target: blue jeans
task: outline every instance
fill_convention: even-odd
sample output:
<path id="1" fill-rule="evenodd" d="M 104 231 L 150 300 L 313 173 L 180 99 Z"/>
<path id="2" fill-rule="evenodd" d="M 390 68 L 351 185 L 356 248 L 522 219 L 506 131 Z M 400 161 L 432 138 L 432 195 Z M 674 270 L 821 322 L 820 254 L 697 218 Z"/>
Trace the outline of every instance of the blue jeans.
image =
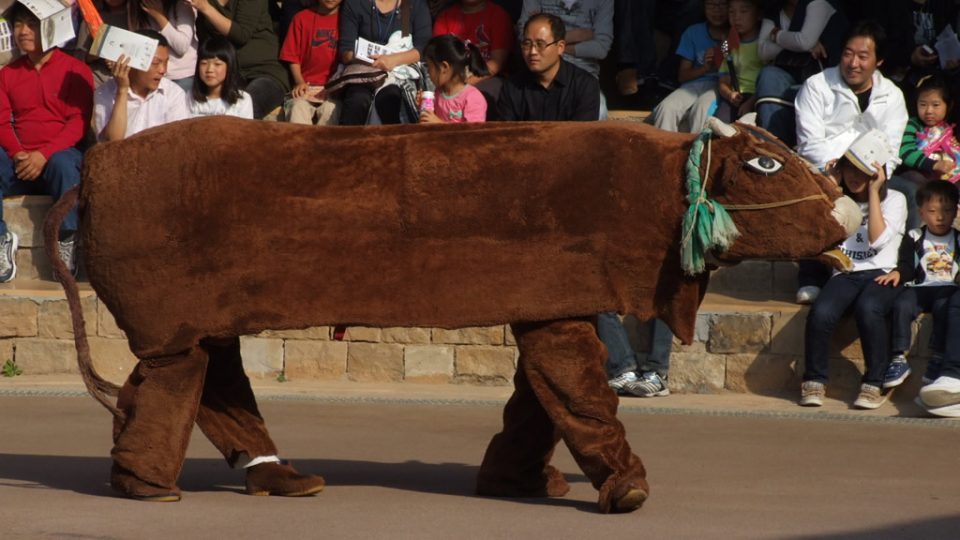
<path id="1" fill-rule="evenodd" d="M 868 270 L 836 275 L 828 280 L 808 313 L 805 331 L 805 366 L 803 380 L 826 383 L 828 379 L 828 361 L 830 341 L 834 331 L 844 314 L 852 310 L 857 324 L 866 365 L 866 371 L 861 382 L 881 387 L 889 358 L 888 345 L 887 316 L 899 291 L 893 287 L 877 285 L 873 279 L 885 273 L 881 270 Z"/>
<path id="2" fill-rule="evenodd" d="M 638 357 L 631 345 L 626 331 L 619 318 L 615 312 L 605 312 L 598 315 L 597 320 L 597 335 L 607 348 L 609 355 L 605 366 L 609 379 L 631 371 L 643 372 L 655 371 L 663 377 L 668 375 L 673 335 L 668 326 L 662 321 L 658 319 L 651 319 L 651 349 L 646 361 L 642 363 L 638 362 Z"/>
<path id="3" fill-rule="evenodd" d="M 945 344 L 945 349 L 940 376 L 945 376 L 960 379 L 960 290 L 951 296 L 947 305 L 947 328 Z"/>
<path id="4" fill-rule="evenodd" d="M 903 353 L 909 349 L 912 335 L 912 323 L 918 315 L 924 312 L 932 313 L 933 319 L 933 331 L 931 337 L 931 349 L 940 353 L 944 352 L 947 321 L 947 308 L 949 300 L 958 289 L 950 284 L 942 286 L 912 287 L 904 287 L 894 301 L 891 318 L 892 322 L 892 329 L 891 350 L 896 353 Z"/>
<path id="5" fill-rule="evenodd" d="M 794 107 L 777 103 L 763 102 L 757 104 L 757 124 L 776 136 L 787 145 L 793 147 L 796 143 L 796 123 Z M 756 94 L 758 101 L 768 97 L 781 99 L 793 103 L 799 90 L 798 83 L 789 73 L 775 66 L 765 66 L 760 71 L 756 85 Z"/>
<path id="6" fill-rule="evenodd" d="M 35 181 L 24 181 L 17 178 L 13 162 L 5 151 L 0 151 L 0 198 L 15 195 L 49 195 L 53 197 L 54 201 L 59 200 L 66 191 L 80 183 L 81 173 L 82 154 L 77 148 L 69 148 L 51 155 L 40 176 Z M 77 209 L 75 208 L 68 213 L 61 226 L 61 233 L 69 231 L 77 231 L 79 224 Z M 0 204 L 0 234 L 6 234 L 7 227 L 3 219 L 2 204 Z"/>

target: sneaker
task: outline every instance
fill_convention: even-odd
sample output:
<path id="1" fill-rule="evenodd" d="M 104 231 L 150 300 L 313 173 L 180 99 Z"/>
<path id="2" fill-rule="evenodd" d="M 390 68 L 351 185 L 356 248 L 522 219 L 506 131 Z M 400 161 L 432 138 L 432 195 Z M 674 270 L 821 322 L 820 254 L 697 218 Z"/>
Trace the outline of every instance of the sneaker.
<path id="1" fill-rule="evenodd" d="M 0 236 L 0 282 L 4 283 L 13 280 L 16 275 L 16 254 L 18 247 L 18 236 L 11 231 L 7 231 L 6 233 Z"/>
<path id="2" fill-rule="evenodd" d="M 801 397 L 799 403 L 802 406 L 822 406 L 825 395 L 825 386 L 823 383 L 815 381 L 804 381 L 801 386 Z"/>
<path id="3" fill-rule="evenodd" d="M 798 288 L 796 295 L 796 304 L 812 304 L 817 298 L 820 292 L 820 287 L 814 286 L 806 286 Z"/>
<path id="4" fill-rule="evenodd" d="M 888 366 L 884 377 L 883 388 L 892 388 L 901 385 L 911 373 L 911 369 L 908 362 L 903 354 L 899 354 L 893 358 Z"/>
<path id="5" fill-rule="evenodd" d="M 666 377 L 662 378 L 657 372 L 651 371 L 642 374 L 640 378 L 633 382 L 627 384 L 626 389 L 630 394 L 640 397 L 657 397 L 668 396 L 670 393 L 666 383 Z"/>
<path id="6" fill-rule="evenodd" d="M 73 277 L 76 278 L 77 274 L 77 266 L 76 262 L 77 256 L 77 244 L 76 237 L 72 235 L 71 239 L 58 241 L 59 247 L 59 255 L 61 260 L 66 266 Z"/>
<path id="7" fill-rule="evenodd" d="M 925 373 L 922 378 L 923 385 L 929 385 L 938 379 L 942 366 L 942 360 L 943 362 L 942 354 L 938 353 L 934 353 L 928 362 Z"/>
<path id="8" fill-rule="evenodd" d="M 638 380 L 637 374 L 632 371 L 623 373 L 613 378 L 608 380 L 608 385 L 619 394 L 624 395 L 629 394 L 627 387 Z"/>
<path id="9" fill-rule="evenodd" d="M 914 401 L 917 405 L 930 414 L 943 417 L 956 418 L 960 418 L 960 404 L 950 404 L 939 406 L 932 406 L 924 401 L 921 389 L 921 394 L 916 397 Z M 957 386 L 960 381 L 947 377 L 937 378 L 936 383 L 941 383 L 940 379 L 951 379 L 951 381 L 944 381 L 941 388 L 938 393 L 931 396 L 931 399 L 935 400 L 939 397 L 944 398 L 948 397 L 948 393 L 947 382 L 952 386 Z M 955 401 L 952 399 L 944 399 L 945 402 Z"/>
<path id="10" fill-rule="evenodd" d="M 876 409 L 883 405 L 887 400 L 891 392 L 883 392 L 880 387 L 868 384 L 862 384 L 859 396 L 853 404 L 855 408 L 868 409 Z"/>
<path id="11" fill-rule="evenodd" d="M 934 409 L 952 406 L 956 405 L 960 405 L 960 379 L 947 376 L 941 376 L 930 384 L 922 388 L 919 393 L 919 397 L 928 409 Z"/>

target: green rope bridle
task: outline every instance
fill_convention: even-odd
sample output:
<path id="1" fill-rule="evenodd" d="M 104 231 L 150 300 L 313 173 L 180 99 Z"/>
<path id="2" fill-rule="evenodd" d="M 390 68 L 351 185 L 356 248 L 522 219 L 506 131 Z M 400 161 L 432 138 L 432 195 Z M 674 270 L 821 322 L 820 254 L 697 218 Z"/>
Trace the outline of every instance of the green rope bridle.
<path id="1" fill-rule="evenodd" d="M 718 249 L 722 252 L 727 250 L 738 237 L 740 233 L 724 207 L 718 202 L 707 197 L 706 188 L 710 167 L 712 131 L 711 127 L 705 127 L 692 144 L 685 167 L 688 208 L 684 216 L 682 228 L 683 234 L 681 242 L 681 265 L 685 273 L 692 276 L 703 272 L 706 268 L 705 257 L 708 250 Z M 702 179 L 700 172 L 701 158 L 705 144 L 707 149 L 707 160 Z"/>

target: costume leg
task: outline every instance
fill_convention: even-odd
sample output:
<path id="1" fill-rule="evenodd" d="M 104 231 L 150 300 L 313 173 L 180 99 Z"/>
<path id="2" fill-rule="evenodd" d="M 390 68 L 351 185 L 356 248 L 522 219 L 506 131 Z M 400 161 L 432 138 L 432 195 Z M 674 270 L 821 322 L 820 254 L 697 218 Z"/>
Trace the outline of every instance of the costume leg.
<path id="1" fill-rule="evenodd" d="M 477 493 L 482 495 L 508 497 L 524 497 L 563 496 L 569 491 L 569 486 L 561 473 L 549 464 L 554 448 L 560 437 L 552 422 L 533 392 L 524 370 L 517 369 L 514 379 L 515 390 L 505 407 L 503 415 L 504 429 L 493 437 L 487 449 L 478 475 Z M 521 355 L 520 364 L 525 361 Z"/>
<path id="2" fill-rule="evenodd" d="M 619 399 L 608 385 L 604 365 L 606 351 L 597 336 L 593 322 L 584 318 L 526 325 L 515 325 L 515 331 L 523 370 L 534 393 L 582 470 L 600 492 L 599 504 L 601 512 L 635 509 L 641 505 L 649 492 L 644 468 L 639 458 L 633 454 L 626 440 L 624 426 L 615 418 Z"/>
<path id="3" fill-rule="evenodd" d="M 277 448 L 270 437 L 258 408 L 249 380 L 243 369 L 238 338 L 216 341 L 203 341 L 203 347 L 210 357 L 196 422 L 204 434 L 223 455 L 231 466 L 235 466 L 243 454 L 251 458 L 277 454 Z"/>
<path id="4" fill-rule="evenodd" d="M 150 498 L 160 492 L 180 493 L 175 483 L 181 471 L 201 396 L 208 359 L 205 351 L 197 347 L 181 354 L 140 360 L 119 393 L 117 407 L 125 413 L 125 418 L 114 420 L 114 446 L 112 452 L 114 463 L 111 483 L 115 489 L 135 498 Z"/>
<path id="5" fill-rule="evenodd" d="M 256 457 L 277 455 L 277 449 L 268 432 L 259 410 L 248 378 L 243 370 L 239 338 L 205 340 L 202 345 L 209 355 L 208 368 L 196 420 L 197 424 L 214 446 L 219 449 L 231 466 Z M 258 495 L 303 496 L 320 492 L 326 483 L 320 476 L 299 474 L 289 463 L 267 463 L 247 467 L 246 493 Z"/>

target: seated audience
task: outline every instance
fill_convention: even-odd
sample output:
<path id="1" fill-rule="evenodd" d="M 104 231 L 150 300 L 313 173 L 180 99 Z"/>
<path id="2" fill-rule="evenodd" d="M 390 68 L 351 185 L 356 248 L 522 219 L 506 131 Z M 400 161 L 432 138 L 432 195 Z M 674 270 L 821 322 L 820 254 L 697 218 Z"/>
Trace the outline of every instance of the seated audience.
<path id="1" fill-rule="evenodd" d="M 140 0 L 136 25 L 134 29 L 152 28 L 165 37 L 169 46 L 170 53 L 166 77 L 174 81 L 186 92 L 191 91 L 197 58 L 198 41 L 195 28 L 196 14 L 190 4 L 182 0 Z"/>
<path id="2" fill-rule="evenodd" d="M 316 0 L 311 8 L 300 11 L 294 17 L 280 52 L 280 60 L 287 62 L 293 79 L 292 99 L 288 101 L 286 118 L 292 123 L 305 124 L 333 125 L 337 123 L 338 113 L 336 103 L 327 97 L 323 91 L 324 86 L 337 68 L 337 44 L 339 40 L 339 11 L 341 0 Z"/>
<path id="3" fill-rule="evenodd" d="M 670 131 L 700 132 L 711 114 L 718 97 L 717 92 L 718 70 L 723 58 L 718 46 L 729 34 L 728 0 L 705 0 L 704 7 L 706 21 L 689 27 L 683 34 L 676 52 L 680 60 L 678 76 L 681 86 L 672 92 L 653 109 L 650 119 L 658 128 Z"/>
<path id="4" fill-rule="evenodd" d="M 514 40 L 514 31 L 512 21 L 504 9 L 490 0 L 460 0 L 442 11 L 435 21 L 433 27 L 433 36 L 453 34 L 462 40 L 477 45 L 486 64 L 488 75 L 482 77 L 474 73 L 470 74 L 467 83 L 475 87 L 486 95 L 489 103 L 495 103 L 502 85 L 502 79 L 497 77 L 507 65 L 508 56 Z"/>
<path id="5" fill-rule="evenodd" d="M 948 303 L 957 290 L 958 264 L 960 231 L 953 227 L 960 195 L 955 184 L 941 180 L 933 180 L 917 190 L 917 201 L 923 226 L 904 235 L 899 248 L 897 269 L 877 279 L 877 283 L 894 287 L 903 285 L 893 304 L 891 320 L 891 358 L 884 377 L 883 388 L 892 388 L 902 384 L 912 372 L 905 356 L 912 343 L 912 324 L 920 313 L 932 313 L 933 327 L 929 345 L 933 352 L 924 380 L 929 383 L 938 377 L 946 342 Z"/>
<path id="6" fill-rule="evenodd" d="M 518 22 L 518 28 L 524 28 L 527 20 L 535 13 L 545 13 L 554 15 L 563 21 L 566 29 L 564 59 L 599 79 L 600 61 L 606 57 L 613 42 L 613 22 L 614 0 L 578 0 L 574 3 L 567 0 L 524 0 L 522 13 Z M 605 99 L 601 92 L 600 97 L 600 119 L 604 119 L 608 116 Z"/>
<path id="7" fill-rule="evenodd" d="M 29 194 L 50 194 L 56 201 L 68 190 L 80 182 L 81 152 L 77 147 L 82 141 L 91 116 L 93 85 L 92 73 L 84 63 L 54 47 L 45 51 L 41 47 L 41 21 L 25 6 L 15 2 L 7 16 L 12 24 L 13 42 L 23 55 L 0 70 L 0 159 L 0 203 L 3 196 Z M 19 238 L 4 223 L 0 204 L 0 282 L 8 282 L 16 276 L 16 253 Z M 61 256 L 72 273 L 76 271 L 75 233 L 79 224 L 75 207 L 65 218 L 59 234 Z"/>
<path id="8" fill-rule="evenodd" d="M 225 37 L 215 36 L 204 42 L 198 52 L 198 61 L 193 85 L 188 96 L 188 108 L 190 117 L 197 117 L 223 115 L 252 119 L 254 115 L 252 99 L 242 88 L 242 80 L 239 74 L 235 49 Z"/>
<path id="9" fill-rule="evenodd" d="M 808 77 L 838 63 L 843 47 L 847 24 L 845 17 L 837 10 L 833 0 L 779 0 L 769 14 L 769 21 L 762 26 L 760 34 L 759 54 L 763 62 L 773 62 L 762 69 L 757 80 L 757 124 L 771 132 L 792 147 L 797 141 L 794 113 L 791 106 L 798 90 Z"/>
<path id="10" fill-rule="evenodd" d="M 189 117 L 186 95 L 180 87 L 164 77 L 169 56 L 169 49 L 164 37 L 154 30 L 139 30 L 139 34 L 158 40 L 159 44 L 148 70 L 144 71 L 130 68 L 128 59 L 122 56 L 112 67 L 114 78 L 96 90 L 94 97 L 94 128 L 100 141 L 122 140 L 146 129 Z"/>
<path id="11" fill-rule="evenodd" d="M 458 123 L 486 121 L 487 101 L 480 91 L 468 83 L 468 72 L 482 76 L 487 74 L 485 62 L 476 44 L 465 44 L 459 37 L 449 34 L 433 37 L 428 43 L 424 52 L 430 77 L 436 89 L 433 111 L 426 107 L 421 111 L 420 122 L 425 123 L 450 122 Z"/>
<path id="12" fill-rule="evenodd" d="M 359 84 L 348 85 L 339 96 L 342 102 L 340 123 L 344 125 L 364 125 L 371 119 L 386 124 L 397 124 L 403 121 L 412 122 L 418 119 L 419 113 L 415 98 L 421 74 L 409 66 L 420 63 L 423 50 L 431 36 L 431 19 L 426 0 L 376 0 L 372 3 L 368 0 L 345 0 L 341 8 L 339 52 L 341 61 L 345 65 L 357 61 L 354 50 L 359 37 L 380 45 L 388 45 L 401 51 L 377 56 L 372 66 L 388 73 L 389 77 L 383 85 L 375 89 L 369 85 Z M 409 20 L 410 28 L 403 28 L 403 20 Z M 402 15 L 404 10 L 409 10 L 407 16 Z"/>
<path id="13" fill-rule="evenodd" d="M 732 33 L 728 46 L 730 50 L 728 56 L 721 65 L 718 92 L 720 96 L 716 116 L 728 123 L 736 120 L 753 110 L 756 99 L 755 93 L 756 83 L 762 64 L 758 52 L 758 38 L 762 16 L 762 8 L 760 0 L 729 0 L 729 14 Z"/>
<path id="14" fill-rule="evenodd" d="M 852 271 L 844 273 L 834 272 L 813 304 L 807 316 L 804 340 L 804 370 L 802 378 L 800 406 L 821 406 L 826 392 L 830 343 L 834 331 L 845 313 L 852 310 L 856 322 L 866 366 L 859 395 L 854 403 L 856 408 L 877 409 L 887 400 L 889 393 L 882 390 L 889 354 L 887 315 L 899 290 L 877 282 L 879 278 L 897 267 L 897 254 L 904 231 L 906 215 L 906 202 L 902 193 L 887 189 L 885 163 L 896 156 L 886 134 L 878 130 L 871 130 L 859 136 L 837 162 L 832 162 L 828 171 L 839 180 L 845 193 L 859 203 L 864 219 L 859 229 L 842 243 L 840 248 L 850 259 L 853 265 Z"/>
<path id="15" fill-rule="evenodd" d="M 217 35 L 227 37 L 236 49 L 241 75 L 245 82 L 245 90 L 252 97 L 255 118 L 260 119 L 272 112 L 283 104 L 284 96 L 289 90 L 289 75 L 278 59 L 279 45 L 268 10 L 267 2 L 260 0 L 186 0 L 197 12 L 197 33 L 201 42 Z"/>
<path id="16" fill-rule="evenodd" d="M 552 14 L 540 13 L 529 18 L 524 27 L 520 44 L 521 53 L 527 69 L 520 73 L 513 74 L 504 86 L 498 101 L 498 119 L 506 121 L 593 121 L 598 119 L 600 104 L 600 93 L 597 79 L 563 58 L 566 45 L 564 38 L 565 26 L 560 18 Z"/>
<path id="17" fill-rule="evenodd" d="M 856 25 L 847 37 L 839 66 L 827 69 L 807 79 L 796 98 L 797 152 L 820 169 L 839 157 L 840 149 L 847 148 L 861 133 L 877 128 L 885 134 L 891 146 L 898 147 L 908 119 L 902 94 L 897 86 L 881 74 L 878 69 L 885 57 L 885 32 L 875 22 L 867 21 Z M 797 303 L 809 303 L 814 301 L 826 276 L 822 266 L 814 262 L 801 261 L 797 297 Z M 894 176 L 888 183 L 892 189 L 899 189 L 909 193 L 908 197 L 914 197 L 908 182 Z M 886 165 L 886 174 L 890 176 L 898 161 L 895 156 Z"/>
<path id="18" fill-rule="evenodd" d="M 945 80 L 939 74 L 922 79 L 916 91 L 916 115 L 910 118 L 904 133 L 900 149 L 900 157 L 903 163 L 897 174 L 902 179 L 921 185 L 931 180 L 941 179 L 953 182 L 960 180 L 960 170 L 957 165 L 960 160 L 960 146 L 955 133 L 955 124 L 948 120 L 953 110 L 952 95 Z"/>

